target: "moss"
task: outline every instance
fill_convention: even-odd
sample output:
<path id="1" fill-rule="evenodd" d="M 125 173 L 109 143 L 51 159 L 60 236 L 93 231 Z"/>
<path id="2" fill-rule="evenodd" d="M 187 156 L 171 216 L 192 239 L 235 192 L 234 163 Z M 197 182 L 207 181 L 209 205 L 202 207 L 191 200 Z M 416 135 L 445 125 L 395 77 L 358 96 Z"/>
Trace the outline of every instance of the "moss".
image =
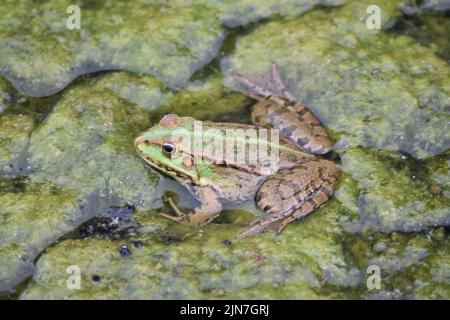
<path id="1" fill-rule="evenodd" d="M 6 80 L 2 77 L 0 77 L 0 114 L 9 106 L 11 97 L 9 91 L 9 86 Z"/>

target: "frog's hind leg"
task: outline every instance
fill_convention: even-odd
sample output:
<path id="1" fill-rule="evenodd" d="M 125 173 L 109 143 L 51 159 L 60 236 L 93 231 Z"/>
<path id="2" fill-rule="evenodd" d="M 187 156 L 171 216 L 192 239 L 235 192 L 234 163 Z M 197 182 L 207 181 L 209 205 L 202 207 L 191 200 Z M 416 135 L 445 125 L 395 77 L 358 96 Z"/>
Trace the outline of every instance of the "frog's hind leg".
<path id="1" fill-rule="evenodd" d="M 322 159 L 318 159 L 309 162 L 281 172 L 271 177 L 264 182 L 259 189 L 256 196 L 257 206 L 270 215 L 255 222 L 247 229 L 238 236 L 239 239 L 252 235 L 257 234 L 267 229 L 271 229 L 278 233 L 289 223 L 305 216 L 327 201 L 333 192 L 334 186 L 338 176 L 338 171 L 334 163 L 330 161 Z"/>
<path id="2" fill-rule="evenodd" d="M 295 101 L 295 97 L 287 90 L 282 81 L 278 71 L 275 63 L 272 63 L 270 69 L 263 74 L 258 76 L 245 76 L 239 73 L 232 73 L 231 75 L 238 81 L 243 85 L 249 89 L 256 94 L 248 93 L 245 94 L 257 100 L 261 100 L 260 96 L 267 97 L 273 96 L 280 97 L 284 97 L 293 102 Z"/>
<path id="3" fill-rule="evenodd" d="M 245 76 L 238 73 L 232 73 L 233 77 L 252 92 L 246 94 L 246 95 L 259 101 L 253 108 L 252 113 L 252 122 L 263 127 L 272 127 L 280 130 L 283 137 L 288 139 L 296 144 L 305 151 L 312 154 L 325 154 L 331 150 L 332 144 L 318 119 L 304 106 L 297 102 L 295 98 L 285 87 L 275 64 L 272 64 L 271 68 L 265 73 L 259 76 Z"/>

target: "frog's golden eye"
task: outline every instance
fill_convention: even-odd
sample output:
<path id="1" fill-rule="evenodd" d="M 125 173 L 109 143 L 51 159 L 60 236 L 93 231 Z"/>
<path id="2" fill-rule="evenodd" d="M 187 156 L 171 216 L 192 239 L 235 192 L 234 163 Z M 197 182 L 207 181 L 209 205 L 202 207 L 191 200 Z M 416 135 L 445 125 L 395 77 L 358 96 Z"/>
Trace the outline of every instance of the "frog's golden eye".
<path id="1" fill-rule="evenodd" d="M 161 146 L 162 152 L 167 156 L 170 158 L 173 158 L 177 156 L 178 152 L 178 147 L 174 144 L 171 142 L 164 142 Z"/>

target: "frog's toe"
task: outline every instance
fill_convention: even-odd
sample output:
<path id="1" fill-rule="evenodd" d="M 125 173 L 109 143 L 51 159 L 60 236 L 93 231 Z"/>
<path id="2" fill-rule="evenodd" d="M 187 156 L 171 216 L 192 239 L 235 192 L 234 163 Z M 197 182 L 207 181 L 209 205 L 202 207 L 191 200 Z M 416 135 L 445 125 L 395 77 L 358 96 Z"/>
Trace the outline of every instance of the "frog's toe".
<path id="1" fill-rule="evenodd" d="M 180 223 L 184 220 L 186 216 L 184 214 L 182 215 L 173 216 L 163 212 L 160 212 L 159 215 L 170 220 Z"/>
<path id="2" fill-rule="evenodd" d="M 284 226 L 284 224 L 280 229 L 280 227 L 283 223 L 283 217 L 267 217 L 259 220 L 255 222 L 251 225 L 245 230 L 236 237 L 237 240 L 239 240 L 249 236 L 251 236 L 259 234 L 267 229 L 275 231 L 278 234 Z"/>

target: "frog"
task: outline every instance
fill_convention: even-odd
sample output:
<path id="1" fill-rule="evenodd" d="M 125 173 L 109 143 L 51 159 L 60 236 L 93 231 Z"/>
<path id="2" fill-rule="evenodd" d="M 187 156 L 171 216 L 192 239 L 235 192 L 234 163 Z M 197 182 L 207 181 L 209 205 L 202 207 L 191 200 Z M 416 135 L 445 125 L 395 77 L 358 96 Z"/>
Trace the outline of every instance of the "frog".
<path id="1" fill-rule="evenodd" d="M 184 213 L 170 196 L 166 199 L 173 211 L 173 215 L 161 211 L 161 216 L 182 224 L 197 227 L 205 226 L 216 218 L 227 205 L 253 201 L 265 213 L 235 237 L 239 239 L 258 234 L 266 230 L 273 230 L 277 235 L 290 223 L 306 216 L 321 206 L 332 196 L 339 173 L 336 163 L 323 157 L 332 149 L 332 143 L 319 120 L 286 89 L 274 62 L 264 74 L 256 76 L 245 76 L 239 73 L 230 74 L 246 89 L 245 95 L 256 101 L 251 110 L 251 124 L 205 121 L 200 121 L 192 117 L 169 114 L 164 115 L 157 124 L 141 133 L 134 141 L 136 152 L 146 165 L 179 182 L 201 203 L 189 212 Z M 253 147 L 264 147 L 277 155 L 256 161 L 235 161 L 235 154 L 244 147 L 249 149 Z M 260 135 L 257 140 L 254 136 L 245 136 L 246 132 L 258 131 L 266 133 Z M 222 153 L 216 151 L 228 143 L 230 147 Z M 240 133 L 229 136 L 229 132 Z M 218 141 L 217 145 L 211 142 Z"/>

